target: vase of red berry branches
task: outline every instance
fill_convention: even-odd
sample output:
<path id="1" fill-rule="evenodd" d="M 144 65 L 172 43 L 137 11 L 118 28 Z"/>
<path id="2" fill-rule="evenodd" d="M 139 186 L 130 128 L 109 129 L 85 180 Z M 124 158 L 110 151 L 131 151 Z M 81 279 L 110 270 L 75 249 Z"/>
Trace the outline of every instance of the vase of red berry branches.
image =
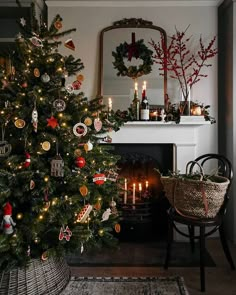
<path id="1" fill-rule="evenodd" d="M 175 27 L 176 32 L 170 37 L 167 46 L 163 36 L 161 36 L 161 40 L 156 44 L 152 39 L 150 43 L 154 50 L 153 61 L 160 65 L 159 72 L 160 75 L 164 75 L 164 70 L 166 70 L 169 77 L 178 81 L 182 96 L 182 101 L 180 104 L 180 113 L 183 115 L 190 115 L 190 94 L 193 86 L 203 78 L 208 76 L 203 70 L 213 65 L 209 63 L 210 59 L 217 55 L 218 51 L 215 47 L 216 37 L 213 37 L 206 46 L 203 43 L 202 35 L 200 36 L 198 44 L 194 49 L 194 52 L 191 48 L 192 41 L 191 38 L 186 36 L 187 27 L 185 31 L 181 32 Z"/>

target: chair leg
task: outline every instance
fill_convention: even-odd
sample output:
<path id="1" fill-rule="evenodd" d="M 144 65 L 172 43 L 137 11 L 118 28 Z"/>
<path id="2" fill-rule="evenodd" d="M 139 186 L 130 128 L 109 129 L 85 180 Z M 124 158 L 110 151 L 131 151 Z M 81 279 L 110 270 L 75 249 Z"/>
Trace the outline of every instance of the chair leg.
<path id="1" fill-rule="evenodd" d="M 232 270 L 235 270 L 235 266 L 229 249 L 227 241 L 225 236 L 224 229 L 223 225 L 222 224 L 219 228 L 220 238 L 223 249 L 226 257 L 230 265 Z"/>
<path id="2" fill-rule="evenodd" d="M 201 288 L 201 292 L 205 292 L 205 226 L 200 226 L 200 274 Z"/>
<path id="3" fill-rule="evenodd" d="M 167 247 L 165 261 L 164 268 L 167 269 L 168 269 L 169 262 L 171 255 L 171 251 L 173 239 L 173 223 L 172 219 L 168 216 L 168 226 L 167 243 Z"/>
<path id="4" fill-rule="evenodd" d="M 194 226 L 190 225 L 188 225 L 188 229 L 189 233 L 190 243 L 192 252 L 194 252 L 195 248 L 194 236 L 194 232 L 195 232 Z"/>

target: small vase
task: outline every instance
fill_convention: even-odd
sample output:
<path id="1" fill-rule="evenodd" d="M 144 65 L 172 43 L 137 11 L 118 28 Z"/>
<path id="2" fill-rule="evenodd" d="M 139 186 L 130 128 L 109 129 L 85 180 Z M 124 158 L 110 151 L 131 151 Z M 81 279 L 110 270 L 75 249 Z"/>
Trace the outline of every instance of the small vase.
<path id="1" fill-rule="evenodd" d="M 191 91 L 190 87 L 188 87 L 188 91 L 187 91 L 184 96 L 182 91 L 182 99 L 180 103 L 180 115 L 186 116 L 190 116 L 191 114 Z"/>
<path id="2" fill-rule="evenodd" d="M 180 114 L 180 115 L 185 116 L 189 116 L 191 115 L 190 108 L 190 101 L 188 100 L 183 100 L 185 101 L 181 101 L 179 106 Z"/>

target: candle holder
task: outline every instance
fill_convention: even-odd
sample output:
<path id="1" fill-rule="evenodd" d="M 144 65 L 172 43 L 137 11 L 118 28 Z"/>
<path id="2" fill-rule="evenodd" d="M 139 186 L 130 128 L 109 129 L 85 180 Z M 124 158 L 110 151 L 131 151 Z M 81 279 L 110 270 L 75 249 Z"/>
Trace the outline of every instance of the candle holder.
<path id="1" fill-rule="evenodd" d="M 156 109 L 151 109 L 150 112 L 150 120 L 153 121 L 158 121 L 158 110 Z"/>

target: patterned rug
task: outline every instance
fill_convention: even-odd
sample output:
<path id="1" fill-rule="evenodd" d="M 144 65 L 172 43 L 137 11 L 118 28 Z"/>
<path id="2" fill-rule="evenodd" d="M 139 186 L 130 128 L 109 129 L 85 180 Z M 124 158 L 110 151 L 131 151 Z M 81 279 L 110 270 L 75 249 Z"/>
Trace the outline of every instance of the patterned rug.
<path id="1" fill-rule="evenodd" d="M 125 295 L 189 295 L 183 279 L 182 277 L 174 276 L 170 277 L 72 277 L 68 285 L 61 295 Z"/>

